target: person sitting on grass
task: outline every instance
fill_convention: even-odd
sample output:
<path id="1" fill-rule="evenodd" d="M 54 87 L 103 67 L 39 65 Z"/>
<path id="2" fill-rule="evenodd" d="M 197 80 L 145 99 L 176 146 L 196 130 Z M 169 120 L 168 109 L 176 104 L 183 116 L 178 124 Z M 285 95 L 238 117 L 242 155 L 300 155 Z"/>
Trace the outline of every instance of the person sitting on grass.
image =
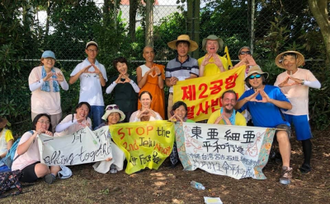
<path id="1" fill-rule="evenodd" d="M 8 150 L 10 149 L 13 144 L 14 140 L 11 130 L 10 130 L 6 128 L 8 122 L 7 119 L 3 118 L 0 117 L 0 159 L 3 158 L 7 155 Z M 0 161 L 0 165 L 1 167 L 1 163 Z"/>
<path id="2" fill-rule="evenodd" d="M 162 118 L 159 113 L 158 113 L 154 111 L 150 108 L 152 101 L 152 96 L 148 91 L 144 91 L 139 95 L 139 99 L 142 105 L 141 109 L 136 111 L 132 114 L 130 118 L 130 122 L 150 121 L 160 120 L 162 120 Z"/>
<path id="3" fill-rule="evenodd" d="M 188 109 L 186 104 L 182 101 L 177 101 L 177 102 L 173 104 L 171 114 L 171 116 L 168 121 L 179 122 L 182 124 L 184 122 L 195 122 L 192 120 L 187 118 Z M 178 150 L 177 149 L 176 141 L 174 141 L 174 143 L 172 151 L 170 155 L 171 168 L 174 168 L 179 162 Z"/>
<path id="4" fill-rule="evenodd" d="M 86 102 L 80 102 L 76 107 L 76 114 L 70 114 L 65 117 L 56 127 L 56 131 L 55 135 L 58 136 L 62 136 L 71 134 L 77 131 L 86 127 L 92 128 L 92 124 L 91 120 L 88 116 L 90 109 L 91 111 L 91 106 Z"/>
<path id="5" fill-rule="evenodd" d="M 237 96 L 235 91 L 231 90 L 228 90 L 223 93 L 221 97 L 221 101 L 222 107 L 218 110 L 212 113 L 208 120 L 207 124 L 216 124 L 235 125 L 246 126 L 246 120 L 243 115 L 235 110 L 234 107 L 236 104 L 237 100 Z"/>
<path id="6" fill-rule="evenodd" d="M 37 140 L 37 136 L 41 134 L 45 134 L 53 137 L 50 115 L 43 113 L 36 116 L 33 121 L 32 130 L 24 133 L 19 143 L 15 154 L 14 159 L 12 166 L 12 171 L 18 170 L 22 170 L 22 175 L 19 181 L 26 182 L 35 182 L 39 178 L 44 178 L 46 183 L 50 184 L 54 182 L 56 178 L 57 173 L 61 170 L 60 166 L 54 166 L 48 167 L 46 164 L 40 163 L 40 153 Z"/>
<path id="7" fill-rule="evenodd" d="M 111 135 L 109 131 L 108 136 L 110 142 L 112 153 L 113 158 L 109 157 L 104 161 L 96 162 L 93 166 L 94 170 L 100 173 L 107 173 L 110 169 L 110 173 L 116 173 L 121 170 L 123 169 L 124 162 L 125 158 L 125 155 L 123 151 L 119 149 L 119 148 L 111 139 Z M 98 129 L 104 126 L 109 126 L 117 124 L 117 123 L 122 121 L 125 119 L 125 115 L 119 108 L 116 104 L 111 104 L 113 105 L 108 105 L 105 110 L 105 113 L 102 118 L 105 122 L 101 123 L 96 129 Z"/>

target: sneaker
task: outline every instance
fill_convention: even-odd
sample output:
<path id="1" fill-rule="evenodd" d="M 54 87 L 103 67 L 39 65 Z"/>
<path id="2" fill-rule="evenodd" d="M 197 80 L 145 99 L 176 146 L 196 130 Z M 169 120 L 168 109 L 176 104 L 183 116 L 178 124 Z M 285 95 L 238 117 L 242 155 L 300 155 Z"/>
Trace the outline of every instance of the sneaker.
<path id="1" fill-rule="evenodd" d="M 305 174 L 311 171 L 311 168 L 309 164 L 304 164 L 306 163 L 302 164 L 302 165 L 299 169 L 301 173 Z"/>
<path id="2" fill-rule="evenodd" d="M 290 181 L 292 177 L 292 171 L 293 169 L 289 167 L 283 166 L 282 168 L 282 172 L 281 176 L 282 175 L 279 181 L 281 184 L 286 185 L 290 184 Z"/>
<path id="3" fill-rule="evenodd" d="M 113 174 L 117 173 L 118 171 L 115 165 L 113 163 L 110 167 L 110 173 Z"/>
<path id="4" fill-rule="evenodd" d="M 49 184 L 51 184 L 56 180 L 56 176 L 50 173 L 51 174 L 47 174 L 44 178 L 45 182 Z"/>

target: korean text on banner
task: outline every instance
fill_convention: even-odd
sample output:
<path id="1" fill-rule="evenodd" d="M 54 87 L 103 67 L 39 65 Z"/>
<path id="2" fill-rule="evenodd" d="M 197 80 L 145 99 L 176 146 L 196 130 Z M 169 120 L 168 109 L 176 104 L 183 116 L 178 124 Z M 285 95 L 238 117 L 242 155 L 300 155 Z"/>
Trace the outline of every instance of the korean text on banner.
<path id="1" fill-rule="evenodd" d="M 109 126 L 112 137 L 114 141 L 122 151 L 124 151 L 127 161 L 127 166 L 125 171 L 127 174 L 131 174 L 147 167 L 151 169 L 158 169 L 162 163 L 170 154 L 172 150 L 175 136 L 174 128 L 174 124 L 172 122 L 162 121 L 151 121 L 147 122 L 143 122 L 125 123 Z"/>
<path id="2" fill-rule="evenodd" d="M 220 98 L 223 92 L 230 89 L 235 91 L 239 97 L 243 94 L 244 90 L 245 65 L 239 67 L 213 76 L 207 77 L 200 77 L 188 80 L 178 81 L 174 88 L 173 95 L 174 99 L 174 103 L 177 101 L 183 101 L 187 104 L 188 108 L 188 119 L 192 119 L 195 121 L 199 121 L 203 120 L 208 119 L 213 112 L 221 107 Z"/>
<path id="3" fill-rule="evenodd" d="M 176 131 L 176 141 L 180 160 L 185 170 L 188 170 L 192 171 L 199 168 L 213 174 L 229 176 L 238 179 L 249 177 L 256 179 L 266 179 L 266 178 L 262 171 L 268 160 L 269 155 L 275 131 L 275 129 L 256 127 L 241 126 L 221 125 L 213 125 L 197 123 L 183 123 L 183 126 L 179 125 L 175 125 Z M 182 131 L 178 131 L 181 127 Z"/>
<path id="4" fill-rule="evenodd" d="M 111 149 L 110 145 L 110 141 L 108 137 L 108 126 L 99 129 L 95 131 L 92 131 L 87 127 L 69 135 L 58 137 L 52 137 L 44 134 L 38 135 L 38 143 L 40 154 L 40 161 L 45 164 L 50 166 L 61 165 L 74 165 L 99 161 L 102 161 L 109 157 L 112 157 Z"/>

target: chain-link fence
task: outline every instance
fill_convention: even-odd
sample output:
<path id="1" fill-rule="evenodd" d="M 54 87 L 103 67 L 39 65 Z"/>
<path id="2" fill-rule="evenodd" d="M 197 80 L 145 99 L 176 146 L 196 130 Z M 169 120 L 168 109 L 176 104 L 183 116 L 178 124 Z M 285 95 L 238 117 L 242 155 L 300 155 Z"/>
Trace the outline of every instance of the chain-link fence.
<path id="1" fill-rule="evenodd" d="M 84 50 L 86 41 L 95 40 L 99 45 L 99 52 L 98 59 L 107 69 L 108 79 L 118 73 L 112 66 L 112 60 L 122 55 L 128 59 L 130 71 L 135 75 L 135 69 L 144 62 L 142 51 L 145 45 L 146 37 L 145 30 L 149 25 L 146 19 L 147 8 L 140 1 L 136 1 L 137 5 L 135 12 L 130 4 L 134 1 L 114 1 L 106 0 L 102 3 L 89 0 L 79 1 L 38 1 L 22 1 L 20 5 L 3 3 L 0 17 L 2 25 L 1 30 L 1 55 L 0 62 L 9 67 L 2 70 L 2 98 L 0 110 L 0 114 L 11 117 L 15 113 L 14 121 L 21 121 L 28 120 L 30 111 L 29 98 L 30 93 L 27 84 L 27 80 L 30 70 L 38 64 L 43 50 L 53 50 L 57 58 L 55 66 L 61 68 L 67 79 L 76 65 L 86 57 Z M 167 42 L 174 40 L 181 34 L 188 34 L 199 44 L 199 51 L 191 53 L 195 58 L 202 57 L 205 53 L 202 49 L 202 39 L 211 34 L 221 37 L 228 48 L 234 65 L 237 60 L 239 47 L 250 46 L 253 50 L 256 61 L 267 71 L 271 72 L 271 82 L 281 70 L 275 67 L 274 59 L 277 54 L 283 51 L 291 49 L 301 51 L 307 59 L 306 64 L 314 72 L 325 73 L 324 63 L 325 57 L 323 41 L 316 23 L 309 10 L 307 0 L 189 0 L 190 6 L 187 2 L 169 5 L 169 1 L 158 0 L 153 7 L 153 31 L 151 36 L 156 53 L 156 61 L 164 65 L 177 54 L 167 46 Z M 62 106 L 64 114 L 72 111 L 78 100 L 79 86 L 76 82 L 68 92 L 64 92 L 62 96 Z M 5 70 L 10 70 L 13 65 L 20 72 L 14 73 Z M 113 100 L 110 95 L 105 95 L 106 104 Z M 318 76 L 321 82 L 326 80 L 327 74 Z M 133 15 L 136 23 L 130 24 L 129 20 Z M 8 77 L 15 80 L 15 84 L 8 83 Z M 15 27 L 11 28 L 13 21 L 17 21 Z M 5 53 L 15 48 L 15 53 Z M 11 29 L 17 29 L 13 35 Z M 222 49 L 219 54 L 224 54 Z"/>

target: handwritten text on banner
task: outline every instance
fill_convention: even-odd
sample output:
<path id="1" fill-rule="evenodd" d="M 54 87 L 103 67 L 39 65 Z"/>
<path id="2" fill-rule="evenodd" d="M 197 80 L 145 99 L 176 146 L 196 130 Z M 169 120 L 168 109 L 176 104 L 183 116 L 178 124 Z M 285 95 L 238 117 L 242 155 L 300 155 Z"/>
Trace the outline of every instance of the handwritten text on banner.
<path id="1" fill-rule="evenodd" d="M 99 161 L 105 160 L 107 158 L 112 156 L 109 138 L 107 138 L 108 132 L 108 128 L 107 126 L 94 131 L 92 131 L 87 127 L 69 135 L 58 137 L 51 137 L 47 135 L 43 134 L 39 135 L 38 140 L 39 149 L 41 158 L 41 162 L 46 164 L 50 166 L 59 165 L 74 165 Z"/>
<path id="2" fill-rule="evenodd" d="M 127 174 L 131 174 L 147 167 L 151 169 L 158 169 L 162 163 L 170 154 L 172 150 L 173 145 L 175 136 L 173 123 L 165 121 L 150 121 L 148 122 L 143 122 L 125 123 L 109 126 L 112 137 L 115 142 L 122 151 L 124 151 L 127 161 L 127 167 L 125 171 Z"/>
<path id="3" fill-rule="evenodd" d="M 249 177 L 257 179 L 266 179 L 262 171 L 268 160 L 269 153 L 272 143 L 275 129 L 271 129 L 256 127 L 239 126 L 219 125 L 213 125 L 197 123 L 183 123 L 183 127 L 181 125 L 176 125 L 176 130 L 182 127 L 184 131 L 177 131 L 176 138 L 177 145 L 180 159 L 183 165 L 185 170 L 194 170 L 199 168 L 213 174 L 224 175 L 239 179 Z"/>

